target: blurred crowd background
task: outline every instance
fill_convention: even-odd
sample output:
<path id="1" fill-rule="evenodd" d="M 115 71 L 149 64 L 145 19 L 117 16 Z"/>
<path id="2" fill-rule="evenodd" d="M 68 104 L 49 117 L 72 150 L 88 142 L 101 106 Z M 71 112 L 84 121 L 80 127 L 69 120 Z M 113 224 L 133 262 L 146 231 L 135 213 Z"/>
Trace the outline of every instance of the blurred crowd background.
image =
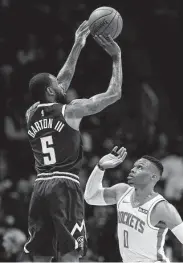
<path id="1" fill-rule="evenodd" d="M 88 18 L 91 12 L 102 5 L 111 6 L 117 9 L 123 17 L 124 23 L 123 33 L 116 39 L 122 50 L 124 82 L 122 99 L 99 114 L 84 119 L 81 128 L 85 154 L 83 167 L 80 175 L 83 191 L 90 173 L 101 156 L 109 152 L 114 144 L 126 146 L 128 152 L 128 156 L 122 165 L 116 169 L 107 171 L 103 185 L 111 185 L 125 180 L 129 170 L 135 160 L 144 154 L 152 155 L 162 160 L 165 170 L 162 179 L 157 186 L 157 190 L 175 206 L 183 219 L 183 124 L 181 117 L 183 106 L 181 94 L 182 76 L 181 72 L 182 60 L 181 30 L 182 6 L 182 0 L 141 0 L 101 1 L 97 3 L 91 1 L 67 0 L 0 0 L 0 147 L 0 261 L 21 261 L 22 248 L 27 236 L 27 219 L 28 207 L 33 184 L 35 178 L 34 161 L 28 141 L 24 117 L 26 109 L 32 104 L 28 95 L 28 82 L 33 75 L 40 72 L 48 72 L 56 75 L 64 63 L 74 42 L 74 35 L 77 28 L 82 21 Z M 75 98 L 88 98 L 107 89 L 112 71 L 112 62 L 110 57 L 97 45 L 90 35 L 80 57 L 72 83 L 67 95 L 68 102 Z M 119 253 L 116 232 L 116 212 L 115 207 L 94 207 L 86 205 L 86 224 L 88 231 L 88 238 L 89 248 L 84 261 L 121 261 Z M 165 250 L 171 261 L 183 261 L 183 247 L 170 232 L 167 237 Z"/>

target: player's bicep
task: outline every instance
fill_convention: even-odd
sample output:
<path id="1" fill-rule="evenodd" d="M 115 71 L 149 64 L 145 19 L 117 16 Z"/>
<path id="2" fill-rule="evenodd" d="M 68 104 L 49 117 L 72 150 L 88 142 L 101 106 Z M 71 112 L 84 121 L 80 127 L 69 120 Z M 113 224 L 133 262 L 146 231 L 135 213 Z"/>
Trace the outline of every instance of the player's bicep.
<path id="1" fill-rule="evenodd" d="M 129 187 L 128 185 L 124 183 L 120 183 L 108 188 L 104 188 L 103 196 L 105 201 L 107 204 L 111 204 L 112 205 L 117 203 L 119 199 L 119 197 L 121 197 L 126 191 Z"/>
<path id="2" fill-rule="evenodd" d="M 107 203 L 105 204 L 111 205 L 116 204 L 116 194 L 115 189 L 112 188 L 114 187 L 109 187 L 111 188 L 104 188 L 103 191 L 103 195 L 104 201 Z"/>
<path id="3" fill-rule="evenodd" d="M 169 211 L 167 211 L 167 216 L 169 215 L 167 222 L 167 225 L 169 229 L 171 229 L 178 225 L 182 223 L 182 220 L 180 215 L 177 210 L 173 205 L 169 204 Z"/>
<path id="4" fill-rule="evenodd" d="M 113 103 L 117 100 L 117 96 L 113 94 L 103 93 L 91 97 L 90 99 L 81 99 L 75 100 L 70 104 L 67 107 L 66 114 L 69 118 L 69 116 L 77 118 L 82 118 L 85 116 L 92 115 L 97 113 L 101 111 L 108 106 Z"/>
<path id="5" fill-rule="evenodd" d="M 68 104 L 65 110 L 65 117 L 69 119 L 80 119 L 85 116 L 87 108 L 87 103 L 88 99 L 76 99 L 78 100 L 73 100 L 72 102 Z"/>
<path id="6" fill-rule="evenodd" d="M 172 229 L 178 225 L 182 223 L 182 219 L 181 219 L 180 215 L 175 207 L 171 204 L 167 202 L 162 202 L 162 204 L 161 209 L 159 206 L 160 211 L 161 219 L 164 223 L 165 221 L 166 226 L 171 230 Z"/>

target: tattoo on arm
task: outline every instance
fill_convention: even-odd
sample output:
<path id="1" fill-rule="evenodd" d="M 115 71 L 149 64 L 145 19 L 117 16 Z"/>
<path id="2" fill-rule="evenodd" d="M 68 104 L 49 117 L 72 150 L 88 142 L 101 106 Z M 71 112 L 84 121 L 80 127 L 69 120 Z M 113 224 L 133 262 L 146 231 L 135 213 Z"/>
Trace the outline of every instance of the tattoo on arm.
<path id="1" fill-rule="evenodd" d="M 73 102 L 72 104 L 67 106 L 66 110 L 67 114 L 75 118 L 82 118 L 82 117 L 95 114 L 101 111 L 108 106 L 112 104 L 121 98 L 122 75 L 122 73 L 121 58 L 119 57 L 113 61 L 113 70 L 111 80 L 108 88 L 106 92 L 99 94 L 94 96 L 89 99 L 82 99 L 74 101 Z"/>
<path id="2" fill-rule="evenodd" d="M 121 96 L 122 76 L 122 69 L 121 58 L 119 57 L 113 61 L 113 71 L 110 83 L 107 91 L 104 93 L 96 95 L 89 99 L 89 103 L 86 104 L 87 112 L 90 114 L 94 114 L 101 111 L 102 110 L 111 104 L 117 101 Z"/>
<path id="3" fill-rule="evenodd" d="M 69 87 L 75 72 L 75 68 L 80 54 L 82 48 L 80 44 L 79 43 L 75 43 L 73 46 L 71 51 L 64 65 L 60 71 L 59 72 L 57 78 L 59 85 L 63 90 L 65 94 L 66 93 Z"/>
<path id="4" fill-rule="evenodd" d="M 113 72 L 110 83 L 108 89 L 108 91 L 112 93 L 112 94 L 121 93 L 122 79 L 123 77 L 122 72 L 122 68 L 121 57 L 116 57 L 113 61 Z"/>

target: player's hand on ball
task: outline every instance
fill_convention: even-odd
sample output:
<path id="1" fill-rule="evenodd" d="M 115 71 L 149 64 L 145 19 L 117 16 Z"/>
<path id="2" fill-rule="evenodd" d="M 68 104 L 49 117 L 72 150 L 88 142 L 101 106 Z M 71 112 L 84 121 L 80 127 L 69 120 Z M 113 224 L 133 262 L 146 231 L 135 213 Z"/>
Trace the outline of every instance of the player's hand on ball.
<path id="1" fill-rule="evenodd" d="M 82 47 L 84 47 L 86 42 L 86 40 L 90 32 L 88 24 L 88 21 L 85 20 L 79 27 L 76 32 L 75 35 L 75 41 L 76 43 L 80 43 Z"/>
<path id="2" fill-rule="evenodd" d="M 118 147 L 116 145 L 111 152 L 111 153 L 104 156 L 100 159 L 99 164 L 103 169 L 107 169 L 116 167 L 117 166 L 123 162 L 127 155 L 126 148 L 122 147 L 118 150 L 117 151 Z"/>
<path id="3" fill-rule="evenodd" d="M 110 35 L 107 37 L 105 37 L 101 35 L 95 35 L 94 38 L 97 43 L 107 52 L 110 56 L 115 57 L 119 55 L 121 55 L 121 50 L 117 43 L 114 41 Z"/>

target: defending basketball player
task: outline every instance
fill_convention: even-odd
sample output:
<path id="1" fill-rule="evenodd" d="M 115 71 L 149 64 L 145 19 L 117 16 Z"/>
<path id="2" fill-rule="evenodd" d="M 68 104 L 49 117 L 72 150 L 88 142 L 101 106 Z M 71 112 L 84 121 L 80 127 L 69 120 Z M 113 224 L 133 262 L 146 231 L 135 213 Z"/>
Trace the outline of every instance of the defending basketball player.
<path id="1" fill-rule="evenodd" d="M 113 168 L 117 166 L 123 162 L 127 154 L 126 149 L 123 147 L 118 150 L 116 146 L 111 153 L 101 158 L 98 164 L 94 169 L 89 178 L 85 190 L 84 197 L 87 203 L 91 205 L 103 206 L 106 205 L 117 205 L 118 220 L 118 230 L 119 248 L 123 262 L 146 262 L 169 261 L 165 256 L 163 247 L 164 247 L 166 233 L 169 228 L 183 245 L 183 223 L 181 218 L 175 207 L 166 200 L 161 195 L 154 191 L 154 187 L 161 177 L 163 170 L 163 166 L 156 158 L 149 156 L 144 156 L 135 162 L 133 167 L 130 172 L 128 178 L 128 184 L 120 183 L 108 188 L 103 188 L 102 183 L 103 177 L 106 169 Z"/>
<path id="2" fill-rule="evenodd" d="M 65 93 L 68 87 L 72 77 L 80 49 L 84 46 L 88 33 L 88 26 L 86 21 L 76 32 L 76 39 L 78 48 L 74 47 L 63 71 L 62 69 L 57 78 L 50 74 L 46 73 L 41 73 L 33 77 L 30 81 L 29 85 L 31 94 L 34 100 L 39 102 L 33 105 L 26 113 L 28 134 L 35 161 L 35 166 L 37 174 L 30 204 L 28 225 L 30 237 L 25 246 L 25 252 L 31 252 L 35 261 L 49 261 L 51 257 L 56 255 L 56 261 L 78 262 L 80 256 L 84 256 L 86 249 L 86 238 L 84 216 L 84 199 L 79 180 L 79 172 L 81 168 L 83 154 L 81 137 L 79 130 L 80 123 L 83 117 L 97 113 L 101 111 L 121 98 L 122 77 L 121 50 L 115 41 L 110 37 L 107 40 L 101 36 L 95 36 L 96 40 L 112 58 L 113 66 L 111 81 L 106 92 L 94 96 L 89 99 L 83 99 L 75 100 L 68 104 L 65 103 Z"/>

